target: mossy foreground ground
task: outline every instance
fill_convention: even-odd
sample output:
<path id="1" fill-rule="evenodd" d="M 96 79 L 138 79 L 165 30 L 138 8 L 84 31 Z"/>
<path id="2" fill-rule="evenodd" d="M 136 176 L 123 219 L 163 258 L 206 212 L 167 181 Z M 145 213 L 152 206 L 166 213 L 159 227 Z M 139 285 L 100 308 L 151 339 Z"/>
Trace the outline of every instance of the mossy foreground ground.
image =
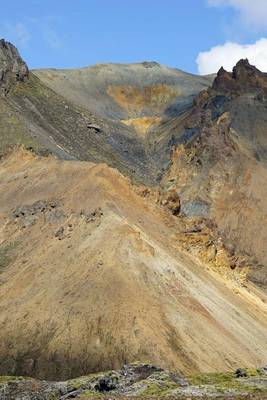
<path id="1" fill-rule="evenodd" d="M 248 399 L 267 399 L 267 376 L 265 368 L 254 370 L 245 369 L 241 371 L 245 376 L 237 378 L 236 373 L 219 373 L 197 374 L 186 377 L 182 377 L 176 374 L 148 364 L 137 364 L 124 365 L 123 370 L 98 373 L 61 382 L 55 382 L 39 381 L 31 378 L 0 376 L 0 399 L 6 400 L 21 399 L 53 400 L 74 398 L 78 400 L 95 399 L 150 399 L 156 398 L 191 399 L 206 399 L 210 398 L 235 400 Z"/>

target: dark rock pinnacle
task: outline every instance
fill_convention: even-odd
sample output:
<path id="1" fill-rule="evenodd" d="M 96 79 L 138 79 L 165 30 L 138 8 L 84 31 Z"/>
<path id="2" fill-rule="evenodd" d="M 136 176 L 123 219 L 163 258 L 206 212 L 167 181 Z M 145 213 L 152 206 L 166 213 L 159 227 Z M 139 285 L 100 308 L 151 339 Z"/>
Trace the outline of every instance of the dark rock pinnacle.
<path id="1" fill-rule="evenodd" d="M 29 73 L 28 67 L 19 54 L 18 50 L 11 43 L 7 42 L 2 38 L 0 41 L 0 90 L 3 95 L 7 94 L 13 84 L 17 82 L 23 82 L 28 77 Z"/>

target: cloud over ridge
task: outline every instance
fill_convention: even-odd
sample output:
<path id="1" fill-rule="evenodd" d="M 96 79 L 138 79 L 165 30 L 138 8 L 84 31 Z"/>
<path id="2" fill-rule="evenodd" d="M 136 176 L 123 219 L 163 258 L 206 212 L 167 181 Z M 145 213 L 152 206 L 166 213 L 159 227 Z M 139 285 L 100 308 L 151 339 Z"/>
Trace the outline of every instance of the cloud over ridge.
<path id="1" fill-rule="evenodd" d="M 196 61 L 198 66 L 198 72 L 201 74 L 208 74 L 217 72 L 222 65 L 226 70 L 230 71 L 237 62 L 238 61 L 243 58 L 248 58 L 249 62 L 254 65 L 261 70 L 267 72 L 267 38 L 262 38 L 251 44 L 246 44 L 244 45 L 232 42 L 227 42 L 221 45 L 216 46 L 207 51 L 201 52 L 199 54 Z"/>

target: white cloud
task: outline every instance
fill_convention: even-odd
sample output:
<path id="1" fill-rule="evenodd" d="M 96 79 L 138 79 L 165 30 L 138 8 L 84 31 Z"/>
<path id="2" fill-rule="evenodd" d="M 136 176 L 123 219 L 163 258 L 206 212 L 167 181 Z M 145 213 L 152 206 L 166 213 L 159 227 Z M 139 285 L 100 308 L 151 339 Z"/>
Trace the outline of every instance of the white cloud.
<path id="1" fill-rule="evenodd" d="M 259 30 L 267 31 L 267 0 L 208 0 L 209 5 L 218 7 L 223 6 L 233 7 L 237 11 L 242 22 L 244 23 L 249 27 Z"/>
<path id="2" fill-rule="evenodd" d="M 36 31 L 40 37 L 44 42 L 46 46 L 54 50 L 57 50 L 63 47 L 64 45 L 63 41 L 57 31 L 58 26 L 61 22 L 61 18 L 54 16 L 45 16 L 42 18 L 27 18 L 28 22 L 32 27 Z"/>
<path id="3" fill-rule="evenodd" d="M 59 23 L 59 19 L 55 17 L 44 17 L 40 18 L 25 18 L 23 21 L 13 22 L 8 21 L 0 25 L 0 36 L 11 42 L 19 47 L 27 48 L 29 44 L 32 40 L 37 39 L 42 43 L 42 42 L 48 47 L 53 50 L 58 50 L 64 46 L 64 44 L 60 36 L 57 31 L 57 26 Z"/>
<path id="4" fill-rule="evenodd" d="M 247 58 L 252 65 L 254 65 L 262 71 L 267 72 L 267 38 L 263 38 L 253 43 L 255 44 L 242 45 L 232 42 L 228 42 L 222 45 L 215 46 L 208 51 L 204 52 L 200 52 L 197 59 L 198 70 L 200 74 L 207 74 L 217 72 L 222 65 L 226 70 L 230 71 L 233 67 L 240 59 Z"/>
<path id="5" fill-rule="evenodd" d="M 11 41 L 19 46 L 23 47 L 27 47 L 31 39 L 31 35 L 28 29 L 25 25 L 25 24 L 21 22 L 18 22 L 13 24 L 9 23 L 5 23 L 1 28 L 1 32 L 2 36 Z"/>
<path id="6" fill-rule="evenodd" d="M 63 43 L 60 38 L 56 31 L 47 26 L 43 26 L 42 31 L 43 37 L 47 45 L 51 48 L 55 50 L 57 50 L 63 47 Z"/>

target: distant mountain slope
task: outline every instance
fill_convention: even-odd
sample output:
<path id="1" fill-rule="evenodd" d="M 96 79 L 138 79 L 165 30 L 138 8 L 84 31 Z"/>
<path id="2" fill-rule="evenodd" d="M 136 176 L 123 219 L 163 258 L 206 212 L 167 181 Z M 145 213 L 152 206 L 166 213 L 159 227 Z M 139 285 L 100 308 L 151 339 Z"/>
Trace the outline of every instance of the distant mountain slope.
<path id="1" fill-rule="evenodd" d="M 194 95 L 208 86 L 209 78 L 198 77 L 152 63 L 146 63 L 134 65 L 105 65 L 77 70 L 42 70 L 29 73 L 26 65 L 21 59 L 16 49 L 9 43 L 2 41 L 0 47 L 2 54 L 2 63 L 8 66 L 8 71 L 3 73 L 2 85 L 5 89 L 5 95 L 0 99 L 3 118 L 0 121 L 0 128 L 2 132 L 0 143 L 0 150 L 13 143 L 22 143 L 42 151 L 47 150 L 60 157 L 71 158 L 100 162 L 106 162 L 137 181 L 151 184 L 156 182 L 162 174 L 162 165 L 157 165 L 157 158 L 153 158 L 150 147 L 146 145 L 146 133 L 161 121 L 163 115 L 169 112 L 168 107 L 188 107 Z M 165 156 L 165 169 L 168 164 L 170 150 L 167 146 L 164 152 Z M 11 79 L 12 71 L 18 70 Z M 22 79 L 17 79 L 17 75 L 21 74 Z"/>
<path id="2" fill-rule="evenodd" d="M 84 107 L 101 117 L 122 120 L 145 117 L 161 116 L 165 113 L 181 110 L 192 103 L 193 97 L 212 83 L 213 78 L 209 77 L 192 75 L 176 69 L 166 67 L 154 62 L 146 62 L 138 64 L 101 64 L 90 67 L 78 69 L 46 69 L 34 70 L 33 72 L 40 80 L 59 94 L 76 104 Z"/>

